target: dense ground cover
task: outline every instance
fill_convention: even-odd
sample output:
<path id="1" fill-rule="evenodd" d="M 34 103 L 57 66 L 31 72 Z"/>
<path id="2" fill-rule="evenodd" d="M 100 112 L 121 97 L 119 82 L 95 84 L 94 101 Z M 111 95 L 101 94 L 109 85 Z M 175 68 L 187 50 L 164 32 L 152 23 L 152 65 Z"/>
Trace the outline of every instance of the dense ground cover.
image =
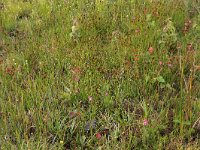
<path id="1" fill-rule="evenodd" d="M 121 150 L 132 149 L 199 149 L 200 122 L 200 3 L 196 0 L 144 0 L 77 0 L 36 0 L 1 0 L 0 5 L 0 144 L 2 149 L 117 149 Z"/>

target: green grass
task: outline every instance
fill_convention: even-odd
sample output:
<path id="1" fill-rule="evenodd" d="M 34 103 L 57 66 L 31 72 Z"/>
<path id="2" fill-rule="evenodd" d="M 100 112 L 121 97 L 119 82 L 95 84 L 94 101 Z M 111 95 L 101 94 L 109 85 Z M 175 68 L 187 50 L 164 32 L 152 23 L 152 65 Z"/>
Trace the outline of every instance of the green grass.
<path id="1" fill-rule="evenodd" d="M 196 0 L 187 0 L 165 1 L 147 0 L 143 2 L 139 0 L 131 0 L 127 1 L 119 0 L 81 0 L 77 1 L 71 0 L 40 0 L 36 1 L 28 0 L 0 0 L 0 145 L 1 149 L 45 149 L 117 149 L 121 150 L 130 149 L 199 149 L 200 125 L 200 76 L 200 3 Z"/>

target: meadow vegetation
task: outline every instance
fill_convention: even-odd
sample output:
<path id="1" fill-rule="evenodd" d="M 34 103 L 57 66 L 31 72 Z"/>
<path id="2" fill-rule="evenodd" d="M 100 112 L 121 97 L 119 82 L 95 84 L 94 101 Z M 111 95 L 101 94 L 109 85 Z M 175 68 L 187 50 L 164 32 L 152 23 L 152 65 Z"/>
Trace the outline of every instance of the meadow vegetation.
<path id="1" fill-rule="evenodd" d="M 134 149 L 154 150 L 167 149 L 171 150 L 180 149 L 200 149 L 200 36 L 200 1 L 194 0 L 76 0 L 0 0 L 0 143 L 1 149 L 25 149 L 29 150 L 42 149 L 103 149 L 125 150 Z"/>

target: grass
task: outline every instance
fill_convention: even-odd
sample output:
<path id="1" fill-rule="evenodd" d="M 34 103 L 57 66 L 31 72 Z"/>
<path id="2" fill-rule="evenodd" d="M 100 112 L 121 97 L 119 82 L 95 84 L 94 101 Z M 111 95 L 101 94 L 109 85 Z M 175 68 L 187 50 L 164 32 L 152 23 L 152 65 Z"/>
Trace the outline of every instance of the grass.
<path id="1" fill-rule="evenodd" d="M 120 149 L 199 149 L 200 118 L 200 44 L 200 2 L 193 0 L 160 1 L 152 0 L 145 0 L 144 2 L 137 0 L 124 1 L 120 0 L 111 0 L 97 1 L 82 0 L 78 1 L 70 0 L 49 1 L 45 0 L 36 1 L 28 0 L 1 0 L 0 5 L 0 102 L 0 143 L 1 149 Z"/>

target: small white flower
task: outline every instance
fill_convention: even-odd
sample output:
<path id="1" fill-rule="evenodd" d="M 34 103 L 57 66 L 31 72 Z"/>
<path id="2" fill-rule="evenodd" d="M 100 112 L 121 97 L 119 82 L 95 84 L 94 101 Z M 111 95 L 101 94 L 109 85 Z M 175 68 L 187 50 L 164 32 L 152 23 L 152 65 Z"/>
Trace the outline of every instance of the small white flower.
<path id="1" fill-rule="evenodd" d="M 28 65 L 28 61 L 26 60 L 25 59 L 25 64 Z"/>
<path id="2" fill-rule="evenodd" d="M 72 33 L 75 33 L 77 30 L 77 28 L 74 24 L 72 27 Z"/>
<path id="3" fill-rule="evenodd" d="M 75 19 L 73 19 L 73 23 L 71 29 L 72 33 L 71 31 L 70 35 L 71 39 L 73 37 L 78 37 L 79 33 L 78 35 L 79 24 L 78 26 L 78 21 L 75 17 Z"/>

